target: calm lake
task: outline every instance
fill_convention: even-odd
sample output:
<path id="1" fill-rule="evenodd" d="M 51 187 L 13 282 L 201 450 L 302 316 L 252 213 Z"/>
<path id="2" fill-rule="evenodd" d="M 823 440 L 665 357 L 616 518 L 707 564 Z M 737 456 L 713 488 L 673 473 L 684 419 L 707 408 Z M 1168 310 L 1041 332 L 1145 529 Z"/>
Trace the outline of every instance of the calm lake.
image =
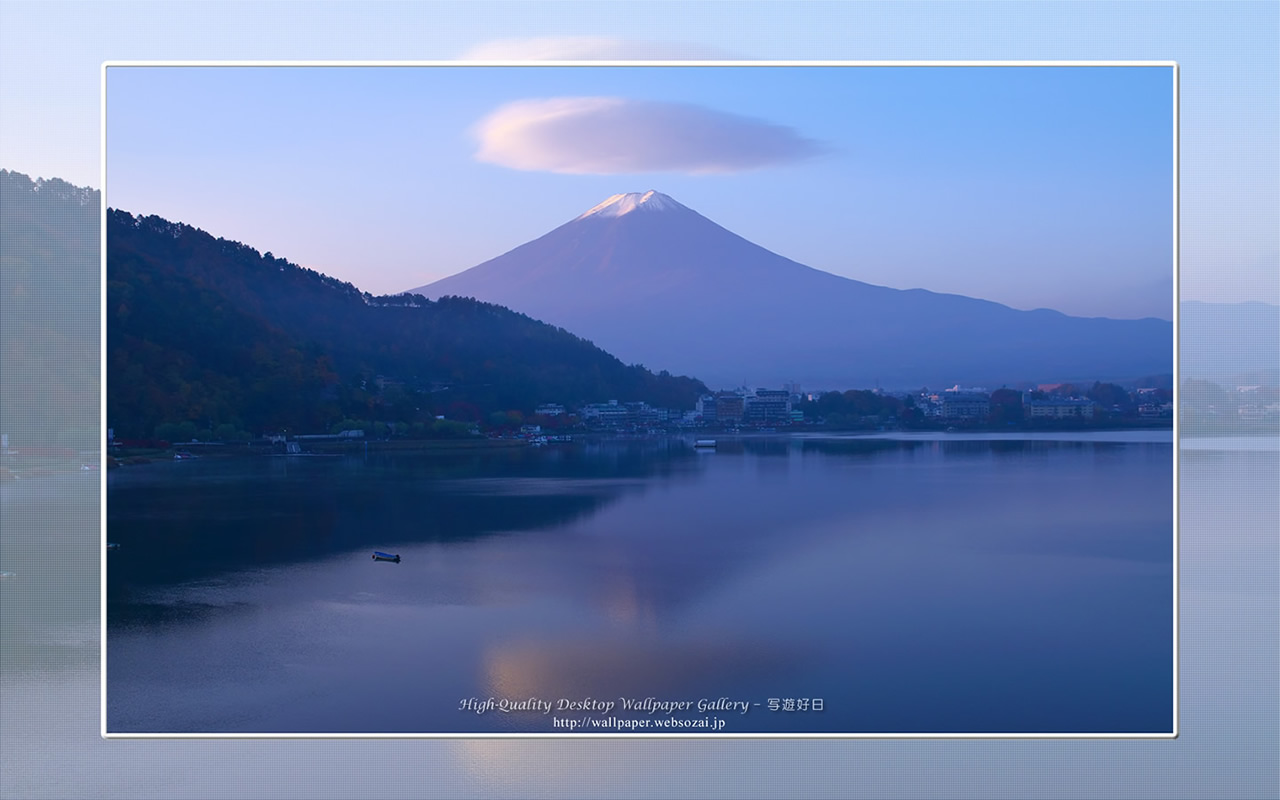
<path id="1" fill-rule="evenodd" d="M 111 733 L 210 732 L 271 733 L 618 733 L 582 725 L 648 719 L 648 732 L 935 733 L 1169 733 L 1173 725 L 1173 448 L 1171 431 L 1085 434 L 721 438 L 714 452 L 694 451 L 692 438 L 587 441 L 536 448 L 334 457 L 209 458 L 115 469 L 108 474 L 107 539 L 121 545 L 107 555 L 107 728 Z M 655 728 L 654 723 L 673 719 L 709 727 Z M 375 550 L 401 555 L 399 564 L 371 560 Z M 660 703 L 692 705 L 669 713 Z"/>

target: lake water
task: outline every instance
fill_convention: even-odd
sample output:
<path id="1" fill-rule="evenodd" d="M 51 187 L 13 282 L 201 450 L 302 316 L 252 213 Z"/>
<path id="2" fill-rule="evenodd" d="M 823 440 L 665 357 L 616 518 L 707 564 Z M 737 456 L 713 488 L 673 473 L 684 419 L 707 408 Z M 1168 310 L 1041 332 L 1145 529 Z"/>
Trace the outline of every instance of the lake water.
<path id="1" fill-rule="evenodd" d="M 539 448 L 370 456 L 198 460 L 114 469 L 108 476 L 107 729 L 111 732 L 477 733 L 609 731 L 555 727 L 611 719 L 722 725 L 719 733 L 1170 733 L 1173 724 L 1173 436 L 1168 431 L 1016 437 L 1000 435 L 722 438 L 715 452 L 695 452 L 690 438 L 580 442 Z M 647 711 L 655 702 L 693 704 L 686 712 Z M 648 728 L 644 733 L 715 732 L 715 728 Z M 402 556 L 401 564 L 372 561 L 374 549 Z M 697 700 L 742 706 L 698 711 Z"/>

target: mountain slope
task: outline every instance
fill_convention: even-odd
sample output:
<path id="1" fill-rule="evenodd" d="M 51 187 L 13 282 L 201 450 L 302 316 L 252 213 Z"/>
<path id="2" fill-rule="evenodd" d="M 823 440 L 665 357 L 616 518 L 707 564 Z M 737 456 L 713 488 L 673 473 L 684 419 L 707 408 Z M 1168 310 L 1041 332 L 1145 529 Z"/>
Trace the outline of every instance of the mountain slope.
<path id="1" fill-rule="evenodd" d="M 407 413 L 429 421 L 436 414 L 531 409 L 544 402 L 576 403 L 619 399 L 690 408 L 704 387 L 698 382 L 631 367 L 575 336 L 500 307 L 468 299 L 372 298 L 347 284 L 182 224 L 111 210 L 107 222 L 108 414 L 122 436 L 147 436 L 159 423 L 189 420 L 208 427 L 229 424 L 255 431 L 280 428 L 321 430 L 349 415 L 362 419 L 395 413 L 386 420 L 412 422 Z M 404 383 L 412 396 L 394 411 L 384 408 L 369 387 L 378 373 Z"/>
<path id="2" fill-rule="evenodd" d="M 59 179 L 34 180 L 23 174 L 0 169 L 0 431 L 9 434 L 12 445 L 60 444 L 86 450 L 98 446 L 99 372 L 100 195 L 96 190 L 74 186 Z"/>
<path id="3" fill-rule="evenodd" d="M 1121 379 L 1172 370 L 1172 324 L 1163 320 L 1076 319 L 1050 310 L 1020 311 L 987 301 L 920 290 L 895 290 L 832 275 L 781 257 L 729 231 L 665 195 L 649 192 L 614 196 L 584 214 L 537 239 L 461 273 L 413 290 L 428 297 L 456 294 L 498 303 L 582 335 L 624 359 L 696 374 L 713 384 L 773 385 L 794 379 L 811 386 L 910 385 L 1059 379 Z"/>

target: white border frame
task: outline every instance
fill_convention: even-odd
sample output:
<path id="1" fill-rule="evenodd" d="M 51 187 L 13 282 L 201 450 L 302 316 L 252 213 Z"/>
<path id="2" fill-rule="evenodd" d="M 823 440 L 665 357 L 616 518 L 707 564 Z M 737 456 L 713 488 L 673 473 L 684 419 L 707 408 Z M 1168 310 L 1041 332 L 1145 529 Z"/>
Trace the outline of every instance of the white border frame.
<path id="1" fill-rule="evenodd" d="M 103 739 L 596 739 L 627 741 L 663 739 L 1074 739 L 1179 739 L 1179 585 L 1181 581 L 1178 496 L 1179 488 L 1179 357 L 1181 338 L 1179 313 L 1180 275 L 1179 133 L 1179 61 L 847 61 L 673 60 L 541 61 L 517 60 L 470 61 L 450 60 L 400 61 L 251 60 L 243 61 L 204 60 L 102 61 L 100 107 L 100 248 L 101 252 L 100 299 L 100 427 L 102 442 L 100 489 L 101 524 L 99 593 L 100 641 L 100 734 Z M 1174 193 L 1174 260 L 1174 431 L 1174 562 L 1171 567 L 1174 578 L 1174 632 L 1174 690 L 1172 698 L 1173 727 L 1170 733 L 676 733 L 639 732 L 565 733 L 552 732 L 510 733 L 114 733 L 106 730 L 106 479 L 106 279 L 106 211 L 109 207 L 106 177 L 106 75 L 109 69 L 131 67 L 340 67 L 538 68 L 543 67 L 1042 67 L 1162 67 L 1172 69 L 1172 137 Z"/>

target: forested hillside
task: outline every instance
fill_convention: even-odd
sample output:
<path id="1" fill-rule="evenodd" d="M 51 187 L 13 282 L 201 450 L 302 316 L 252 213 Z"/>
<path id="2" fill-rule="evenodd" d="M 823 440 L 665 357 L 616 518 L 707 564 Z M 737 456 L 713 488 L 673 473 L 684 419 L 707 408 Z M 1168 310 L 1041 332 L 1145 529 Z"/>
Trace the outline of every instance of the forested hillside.
<path id="1" fill-rule="evenodd" d="M 370 297 L 353 286 L 236 242 L 219 239 L 187 225 L 110 210 L 107 225 L 108 418 L 119 436 L 151 436 L 160 424 L 189 421 L 206 430 L 228 425 L 252 433 L 276 430 L 326 430 L 346 417 L 412 424 L 442 415 L 462 421 L 482 421 L 495 411 L 531 412 L 538 404 L 642 400 L 661 406 L 691 408 L 704 387 L 700 382 L 629 366 L 576 336 L 495 305 L 450 296 L 433 302 L 419 296 Z"/>

